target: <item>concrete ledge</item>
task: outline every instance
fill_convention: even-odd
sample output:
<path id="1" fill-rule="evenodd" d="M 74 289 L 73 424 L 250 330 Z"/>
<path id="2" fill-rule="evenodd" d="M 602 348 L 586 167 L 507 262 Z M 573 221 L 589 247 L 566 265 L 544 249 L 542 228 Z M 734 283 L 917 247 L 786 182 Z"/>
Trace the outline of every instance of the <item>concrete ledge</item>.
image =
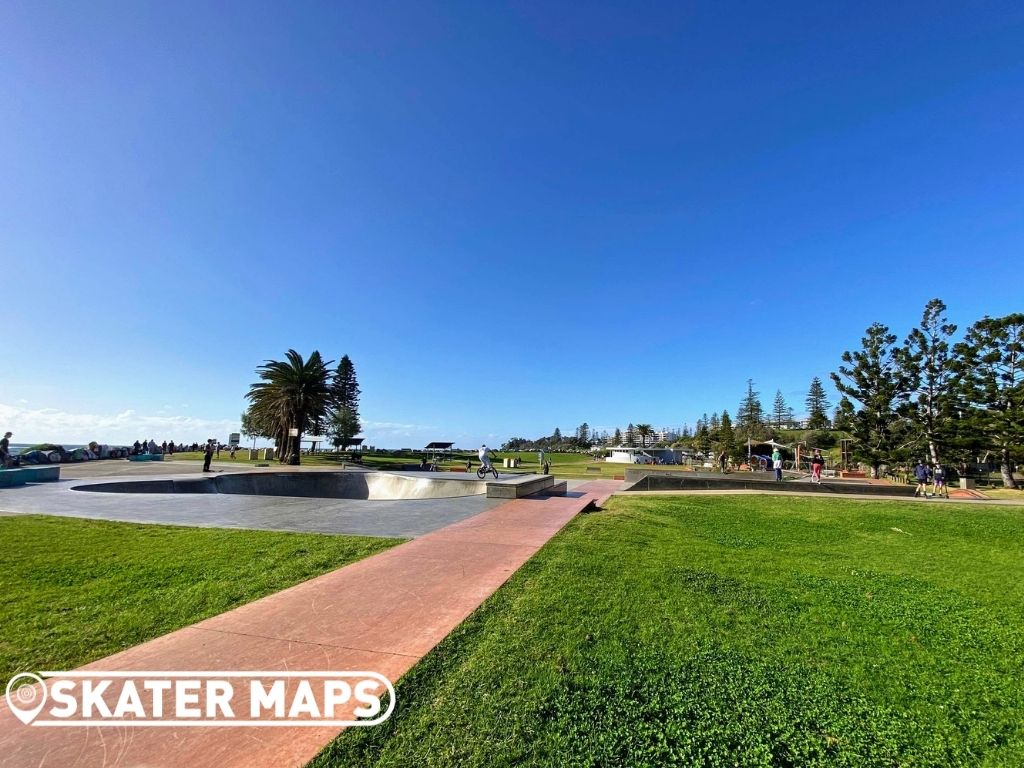
<path id="1" fill-rule="evenodd" d="M 487 483 L 487 498 L 512 499 L 522 498 L 542 492 L 556 484 L 552 475 L 542 475 L 528 474 L 509 478 L 492 481 Z"/>
<path id="2" fill-rule="evenodd" d="M 550 496 L 566 496 L 568 492 L 567 483 L 566 481 L 561 481 L 546 488 L 537 495 Z"/>
<path id="3" fill-rule="evenodd" d="M 0 472 L 0 487 L 16 487 L 25 485 L 27 481 L 27 473 L 22 469 L 2 469 Z"/>
<path id="4" fill-rule="evenodd" d="M 50 482 L 60 481 L 60 465 L 49 466 L 43 465 L 40 466 L 30 466 L 22 467 L 20 471 L 26 474 L 26 480 L 31 483 Z"/>
<path id="5" fill-rule="evenodd" d="M 738 490 L 766 492 L 793 491 L 803 493 L 814 493 L 839 495 L 850 494 L 896 497 L 913 497 L 914 485 L 884 485 L 852 480 L 835 480 L 814 484 L 809 482 L 786 480 L 781 482 L 775 481 L 772 473 L 751 473 L 741 472 L 725 474 L 680 473 L 668 472 L 645 472 L 641 470 L 626 470 L 626 481 L 632 483 L 625 491 L 661 491 Z"/>

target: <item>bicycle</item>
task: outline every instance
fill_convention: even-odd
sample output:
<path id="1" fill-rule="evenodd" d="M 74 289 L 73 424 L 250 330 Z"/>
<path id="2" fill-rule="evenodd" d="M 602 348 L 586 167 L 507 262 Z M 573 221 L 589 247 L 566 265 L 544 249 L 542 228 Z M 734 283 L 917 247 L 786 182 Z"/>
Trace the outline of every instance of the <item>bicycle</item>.
<path id="1" fill-rule="evenodd" d="M 497 479 L 499 475 L 497 471 L 493 466 L 481 465 L 476 471 L 477 477 L 480 479 L 484 479 L 488 473 L 488 472 L 492 473 L 494 478 Z"/>

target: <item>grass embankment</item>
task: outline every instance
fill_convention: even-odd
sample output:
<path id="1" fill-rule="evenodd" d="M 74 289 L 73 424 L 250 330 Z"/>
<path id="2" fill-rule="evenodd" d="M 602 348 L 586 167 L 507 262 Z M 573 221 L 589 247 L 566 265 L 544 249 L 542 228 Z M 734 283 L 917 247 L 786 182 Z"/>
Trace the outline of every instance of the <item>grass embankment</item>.
<path id="1" fill-rule="evenodd" d="M 0 689 L 14 673 L 44 669 L 70 669 L 227 610 L 391 547 L 398 539 L 174 527 L 33 516 L 0 517 L 0 679 Z"/>
<path id="2" fill-rule="evenodd" d="M 982 493 L 990 498 L 1004 500 L 1010 500 L 1019 502 L 1024 504 L 1024 489 L 1015 489 L 1000 487 L 986 487 L 977 489 Z"/>
<path id="3" fill-rule="evenodd" d="M 691 496 L 612 500 L 605 511 L 578 517 L 397 685 L 397 711 L 382 727 L 345 732 L 313 762 L 313 766 L 664 766 L 919 766 L 1024 765 L 1024 516 L 1012 509 L 788 498 Z"/>

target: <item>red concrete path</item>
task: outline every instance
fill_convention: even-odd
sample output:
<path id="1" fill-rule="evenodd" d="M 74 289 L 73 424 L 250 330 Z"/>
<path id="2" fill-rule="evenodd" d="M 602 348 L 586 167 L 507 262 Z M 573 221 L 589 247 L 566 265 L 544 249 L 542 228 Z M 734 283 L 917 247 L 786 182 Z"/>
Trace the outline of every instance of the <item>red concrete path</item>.
<path id="1" fill-rule="evenodd" d="M 515 500 L 336 571 L 88 665 L 87 670 L 375 670 L 395 682 L 511 576 L 532 555 L 592 500 L 600 501 L 622 486 L 620 482 L 594 481 L 575 490 L 572 496 Z M 229 768 L 233 766 L 302 766 L 339 732 L 337 728 L 302 727 L 148 728 L 32 728 L 17 721 L 4 702 L 0 706 L 0 763 L 4 766 L 177 766 Z"/>

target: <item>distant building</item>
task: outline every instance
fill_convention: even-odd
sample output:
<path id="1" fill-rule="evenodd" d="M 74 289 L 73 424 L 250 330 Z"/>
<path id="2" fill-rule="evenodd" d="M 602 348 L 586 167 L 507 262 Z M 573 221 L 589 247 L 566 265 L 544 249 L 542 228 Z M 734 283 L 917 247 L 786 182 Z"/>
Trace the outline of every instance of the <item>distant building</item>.
<path id="1" fill-rule="evenodd" d="M 668 448 L 654 448 L 650 447 L 643 449 L 636 447 L 617 446 L 610 449 L 610 455 L 606 458 L 606 462 L 633 464 L 650 464 L 654 463 L 665 464 L 682 464 L 689 454 L 685 450 Z"/>
<path id="2" fill-rule="evenodd" d="M 646 439 L 647 444 L 662 443 L 670 444 L 679 438 L 679 430 L 675 428 L 664 427 L 659 430 L 655 430 L 652 435 Z M 604 440 L 604 445 L 611 447 L 615 447 L 614 432 Z M 627 427 L 620 427 L 619 430 L 623 441 L 626 439 Z M 634 434 L 635 445 L 639 446 L 641 441 L 639 434 Z"/>

